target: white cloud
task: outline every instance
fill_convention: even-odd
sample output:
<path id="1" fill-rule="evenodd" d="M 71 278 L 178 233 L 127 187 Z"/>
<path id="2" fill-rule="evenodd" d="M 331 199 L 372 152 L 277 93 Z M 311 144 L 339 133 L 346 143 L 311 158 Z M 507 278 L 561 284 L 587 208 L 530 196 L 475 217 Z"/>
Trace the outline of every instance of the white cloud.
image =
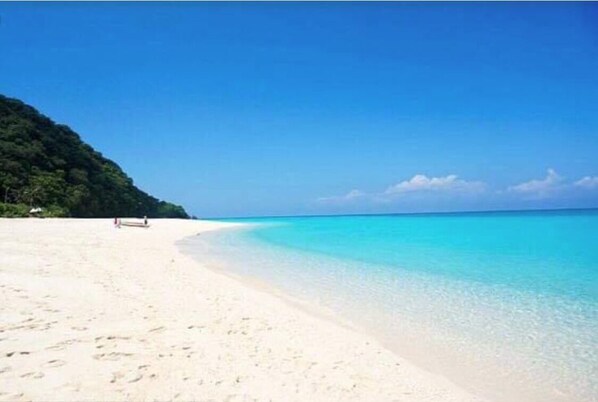
<path id="1" fill-rule="evenodd" d="M 508 187 L 507 191 L 523 194 L 534 197 L 543 198 L 548 196 L 560 189 L 562 186 L 563 178 L 553 169 L 548 169 L 546 177 L 542 179 L 535 179 L 516 185 Z"/>
<path id="2" fill-rule="evenodd" d="M 440 192 L 454 194 L 465 194 L 478 193 L 485 190 L 485 183 L 472 181 L 473 182 L 462 180 L 456 175 L 449 175 L 442 177 L 427 177 L 426 175 L 418 174 L 409 179 L 388 187 L 385 191 L 381 192 L 368 193 L 355 189 L 344 195 L 317 198 L 317 201 L 321 203 L 328 203 L 339 204 L 351 202 L 358 200 L 365 200 L 384 203 L 389 202 L 404 195 L 410 194 L 430 192 Z"/>
<path id="3" fill-rule="evenodd" d="M 323 203 L 342 203 L 354 200 L 365 196 L 367 194 L 357 189 L 353 189 L 346 194 L 339 196 L 321 197 L 316 201 Z"/>
<path id="4" fill-rule="evenodd" d="M 354 189 L 345 195 L 346 200 L 347 199 L 352 199 L 360 197 L 366 194 L 360 190 Z"/>
<path id="5" fill-rule="evenodd" d="M 453 174 L 442 177 L 428 177 L 422 174 L 417 174 L 410 179 L 398 183 L 388 187 L 384 193 L 386 195 L 397 195 L 409 193 L 428 191 L 459 192 L 463 192 L 467 193 L 484 191 L 485 184 L 481 182 L 474 182 L 466 181 Z"/>
<path id="6" fill-rule="evenodd" d="M 574 185 L 578 187 L 582 187 L 587 189 L 591 189 L 598 188 L 598 176 L 586 176 L 579 180 L 574 183 Z"/>
<path id="7" fill-rule="evenodd" d="M 507 194 L 516 195 L 519 199 L 538 200 L 554 197 L 564 197 L 564 199 L 581 195 L 581 191 L 592 190 L 598 190 L 598 176 L 585 176 L 574 182 L 568 181 L 553 169 L 547 169 L 546 176 L 540 179 L 534 179 L 499 190 L 492 190 L 491 194 L 487 192 L 488 185 L 480 181 L 468 181 L 460 178 L 454 174 L 436 177 L 429 177 L 423 174 L 417 174 L 410 178 L 389 186 L 385 190 L 369 192 L 354 189 L 343 195 L 317 198 L 318 203 L 327 203 L 333 205 L 358 206 L 368 205 L 366 203 L 412 205 L 430 202 L 443 202 L 450 198 L 462 201 L 480 201 L 479 195 L 484 194 L 489 196 L 493 194 L 498 201 L 515 201 Z"/>

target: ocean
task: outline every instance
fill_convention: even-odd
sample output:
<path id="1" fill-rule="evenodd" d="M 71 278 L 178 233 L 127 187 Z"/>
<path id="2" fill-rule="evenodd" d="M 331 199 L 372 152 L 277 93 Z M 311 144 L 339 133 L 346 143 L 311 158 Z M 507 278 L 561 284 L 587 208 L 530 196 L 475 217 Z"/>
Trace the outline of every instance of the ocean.
<path id="1" fill-rule="evenodd" d="M 493 400 L 516 401 L 598 401 L 598 210 L 545 211 L 302 217 L 252 218 L 227 220 L 250 224 L 240 229 L 225 230 L 184 239 L 180 244 L 183 250 L 229 273 L 266 284 L 295 300 L 330 311 L 360 330 L 373 334 L 387 347 L 427 370 L 444 376 L 466 389 Z"/>

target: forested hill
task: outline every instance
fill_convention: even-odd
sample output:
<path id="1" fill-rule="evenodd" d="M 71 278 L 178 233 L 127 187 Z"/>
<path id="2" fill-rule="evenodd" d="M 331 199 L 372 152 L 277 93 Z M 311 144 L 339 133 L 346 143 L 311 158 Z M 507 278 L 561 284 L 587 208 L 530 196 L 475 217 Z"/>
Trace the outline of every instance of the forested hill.
<path id="1" fill-rule="evenodd" d="M 41 207 L 47 216 L 98 217 L 124 217 L 135 216 L 189 218 L 183 207 L 159 200 L 138 189 L 117 164 L 103 156 L 81 140 L 79 135 L 66 126 L 54 122 L 23 102 L 0 95 L 0 216 L 13 216 L 26 215 L 30 207 Z"/>

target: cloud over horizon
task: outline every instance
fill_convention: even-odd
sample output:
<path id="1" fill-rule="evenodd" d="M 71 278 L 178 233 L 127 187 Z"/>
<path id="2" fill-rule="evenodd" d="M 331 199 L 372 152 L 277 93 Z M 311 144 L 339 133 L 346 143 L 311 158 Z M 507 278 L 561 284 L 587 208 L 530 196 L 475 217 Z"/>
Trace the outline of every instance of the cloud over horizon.
<path id="1" fill-rule="evenodd" d="M 546 177 L 542 179 L 534 179 L 515 185 L 507 187 L 507 191 L 509 192 L 522 194 L 529 197 L 538 198 L 544 198 L 553 194 L 562 188 L 564 178 L 557 173 L 553 168 L 548 168 Z"/>
<path id="2" fill-rule="evenodd" d="M 344 195 L 337 196 L 321 197 L 317 199 L 318 202 L 329 203 L 340 203 L 360 198 L 367 194 L 357 189 L 353 189 Z"/>
<path id="3" fill-rule="evenodd" d="M 429 193 L 460 194 L 474 194 L 483 192 L 486 187 L 485 183 L 478 181 L 468 181 L 461 179 L 456 174 L 451 174 L 439 177 L 429 177 L 423 174 L 416 174 L 411 179 L 402 181 L 388 187 L 384 191 L 369 193 L 356 189 L 351 190 L 347 194 L 336 196 L 321 197 L 316 200 L 320 203 L 346 203 L 361 200 L 365 200 L 379 202 L 388 202 L 398 198 L 405 197 L 412 195 Z"/>
<path id="4" fill-rule="evenodd" d="M 598 176 L 585 176 L 574 183 L 574 186 L 580 187 L 588 189 L 594 189 L 598 188 Z"/>
<path id="5" fill-rule="evenodd" d="M 457 175 L 452 174 L 442 177 L 432 177 L 430 178 L 422 174 L 418 174 L 409 179 L 395 184 L 387 188 L 384 194 L 389 195 L 398 195 L 408 193 L 427 191 L 462 192 L 479 192 L 485 190 L 485 184 L 482 182 L 469 182 L 462 179 L 459 179 Z"/>
<path id="6" fill-rule="evenodd" d="M 489 186 L 484 181 L 470 181 L 459 178 L 456 174 L 436 177 L 430 177 L 424 174 L 416 174 L 410 178 L 389 186 L 385 190 L 378 192 L 365 192 L 358 189 L 354 189 L 343 195 L 317 198 L 318 203 L 327 203 L 339 205 L 367 205 L 363 203 L 387 203 L 403 201 L 414 203 L 440 199 L 441 194 L 444 200 L 452 199 L 469 200 L 481 200 L 480 196 L 495 196 L 494 200 L 509 203 L 519 201 L 541 200 L 550 198 L 559 199 L 557 196 L 569 197 L 573 194 L 581 195 L 585 194 L 590 195 L 598 188 L 598 176 L 585 176 L 574 182 L 567 182 L 555 169 L 549 168 L 546 172 L 546 177 L 539 179 L 533 179 L 507 187 L 503 190 L 486 192 Z M 490 197 L 485 201 L 493 201 Z"/>

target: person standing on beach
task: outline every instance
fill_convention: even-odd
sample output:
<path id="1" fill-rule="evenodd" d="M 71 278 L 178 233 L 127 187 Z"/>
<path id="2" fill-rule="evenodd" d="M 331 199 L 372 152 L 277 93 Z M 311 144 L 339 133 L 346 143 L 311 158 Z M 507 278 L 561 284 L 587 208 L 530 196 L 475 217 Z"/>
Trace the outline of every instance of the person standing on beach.
<path id="1" fill-rule="evenodd" d="M 148 221 L 147 216 L 144 216 L 144 225 L 147 226 L 148 225 Z"/>

